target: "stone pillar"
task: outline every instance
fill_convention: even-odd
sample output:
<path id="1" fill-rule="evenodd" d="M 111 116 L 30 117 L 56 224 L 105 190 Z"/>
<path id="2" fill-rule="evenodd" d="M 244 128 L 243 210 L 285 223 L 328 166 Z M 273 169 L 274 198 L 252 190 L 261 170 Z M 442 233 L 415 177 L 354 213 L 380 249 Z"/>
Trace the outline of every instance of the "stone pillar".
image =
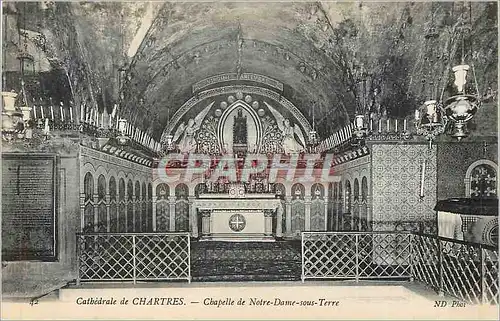
<path id="1" fill-rule="evenodd" d="M 156 216 L 157 218 L 156 208 L 157 196 L 152 196 L 152 228 L 153 232 L 156 232 L 157 230 L 157 225 L 156 227 L 157 222 L 155 221 L 157 221 Z"/>
<path id="2" fill-rule="evenodd" d="M 110 195 L 108 194 L 107 193 L 105 197 L 106 207 L 106 217 L 107 223 L 106 230 L 109 234 L 110 230 L 111 221 L 110 218 Z"/>
<path id="3" fill-rule="evenodd" d="M 136 205 L 137 199 L 135 193 L 135 188 L 133 188 L 132 202 L 131 207 L 132 205 L 132 214 L 133 212 L 132 219 L 132 231 L 134 232 L 138 232 L 136 229 L 136 214 L 137 216 L 136 209 Z"/>
<path id="4" fill-rule="evenodd" d="M 304 197 L 305 211 L 305 231 L 309 231 L 311 230 L 310 226 L 311 220 L 311 196 L 306 196 Z"/>
<path id="5" fill-rule="evenodd" d="M 84 193 L 80 193 L 80 209 L 81 213 L 80 220 L 80 232 L 83 232 L 84 225 L 85 207 L 85 195 Z"/>
<path id="6" fill-rule="evenodd" d="M 189 207 L 189 228 L 191 237 L 196 238 L 198 237 L 198 222 L 197 217 L 196 208 L 194 208 L 193 201 L 195 198 L 194 196 L 190 196 L 188 197 Z"/>
<path id="7" fill-rule="evenodd" d="M 211 234 L 210 225 L 211 215 L 211 211 L 209 210 L 201 210 L 202 220 L 202 232 L 203 236 L 208 236 Z"/>
<path id="8" fill-rule="evenodd" d="M 274 212 L 273 210 L 266 210 L 268 209 L 264 210 L 265 228 L 264 234 L 267 236 L 271 236 L 272 234 L 272 220 Z"/>
<path id="9" fill-rule="evenodd" d="M 171 232 L 175 232 L 175 214 L 176 197 L 174 196 L 170 196 L 169 199 L 169 204 L 170 208 L 169 212 L 169 231 Z"/>
<path id="10" fill-rule="evenodd" d="M 291 196 L 287 196 L 285 197 L 286 215 L 286 231 L 287 235 L 292 236 L 292 226 L 291 221 L 292 211 L 291 204 L 292 198 Z"/>
<path id="11" fill-rule="evenodd" d="M 368 231 L 372 231 L 373 229 L 372 225 L 373 215 L 373 209 L 372 198 L 370 194 L 369 193 L 366 197 L 366 216 Z"/>
<path id="12" fill-rule="evenodd" d="M 93 199 L 94 217 L 94 229 L 93 227 L 94 232 L 98 232 L 98 194 L 93 194 Z"/>
<path id="13" fill-rule="evenodd" d="M 362 231 L 362 220 L 364 216 L 365 218 L 364 207 L 365 207 L 363 199 L 359 201 L 358 216 L 358 224 L 357 231 Z"/>
<path id="14" fill-rule="evenodd" d="M 283 237 L 282 228 L 283 211 L 283 207 L 281 203 L 277 208 L 276 221 L 277 219 L 276 226 L 276 237 L 280 238 Z"/>
<path id="15" fill-rule="evenodd" d="M 328 231 L 328 215 L 329 217 L 328 208 L 328 198 L 325 198 L 324 201 L 324 208 L 325 218 L 324 231 Z"/>

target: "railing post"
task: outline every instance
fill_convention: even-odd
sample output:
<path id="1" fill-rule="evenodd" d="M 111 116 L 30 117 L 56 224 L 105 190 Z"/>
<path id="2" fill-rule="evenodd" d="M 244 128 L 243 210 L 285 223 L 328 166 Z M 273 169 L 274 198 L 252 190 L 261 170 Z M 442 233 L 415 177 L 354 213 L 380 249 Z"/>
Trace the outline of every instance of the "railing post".
<path id="1" fill-rule="evenodd" d="M 78 234 L 76 234 L 76 269 L 77 273 L 76 280 L 76 284 L 77 286 L 80 285 L 80 256 L 81 258 L 80 250 L 81 252 L 80 245 L 80 235 Z"/>
<path id="2" fill-rule="evenodd" d="M 413 282 L 414 280 L 414 269 L 413 262 L 414 264 L 413 249 L 413 245 L 416 235 L 412 233 L 410 233 L 408 234 L 409 240 L 409 260 L 408 260 L 410 267 L 410 282 Z"/>
<path id="3" fill-rule="evenodd" d="M 304 269 L 305 271 L 304 262 L 304 232 L 302 232 L 301 235 L 301 263 L 302 261 L 301 268 L 301 282 L 304 283 L 305 277 Z"/>
<path id="4" fill-rule="evenodd" d="M 481 244 L 479 244 L 480 268 L 479 267 L 480 274 L 480 300 L 481 304 L 485 304 L 486 302 L 486 298 L 485 269 L 485 260 L 483 250 L 484 252 L 484 250 Z"/>
<path id="5" fill-rule="evenodd" d="M 359 234 L 355 234 L 355 278 L 356 282 L 359 282 L 359 244 L 358 246 L 359 238 Z"/>
<path id="6" fill-rule="evenodd" d="M 190 235 L 188 232 L 186 236 L 187 237 L 188 253 L 188 283 L 191 283 L 191 259 L 190 261 L 191 256 Z"/>
<path id="7" fill-rule="evenodd" d="M 133 253 L 133 283 L 136 284 L 136 249 L 136 235 L 132 235 Z"/>
<path id="8" fill-rule="evenodd" d="M 438 253 L 438 269 L 439 273 L 438 288 L 438 295 L 440 296 L 444 296 L 443 277 L 443 247 L 440 239 L 438 238 L 437 237 Z"/>

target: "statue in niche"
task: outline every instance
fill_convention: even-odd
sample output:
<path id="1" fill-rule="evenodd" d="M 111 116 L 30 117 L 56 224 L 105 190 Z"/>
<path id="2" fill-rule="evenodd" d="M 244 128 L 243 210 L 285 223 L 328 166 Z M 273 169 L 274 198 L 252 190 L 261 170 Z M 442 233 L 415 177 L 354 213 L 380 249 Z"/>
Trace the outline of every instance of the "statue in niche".
<path id="1" fill-rule="evenodd" d="M 298 124 L 291 125 L 289 119 L 286 119 L 279 113 L 270 105 L 266 103 L 266 105 L 274 116 L 276 120 L 278 127 L 282 133 L 283 137 L 282 145 L 285 154 L 294 154 L 299 153 L 304 151 L 306 146 L 304 137 L 302 132 Z M 298 139 L 297 141 L 296 136 Z"/>
<path id="2" fill-rule="evenodd" d="M 238 109 L 237 114 L 234 118 L 233 131 L 233 143 L 236 144 L 242 144 L 246 145 L 247 143 L 247 119 L 246 114 L 244 117 L 241 109 L 242 108 Z"/>
<path id="3" fill-rule="evenodd" d="M 238 108 L 237 114 L 234 118 L 233 129 L 233 149 L 236 153 L 241 152 L 247 152 L 247 119 L 246 115 L 244 116 L 241 108 Z"/>

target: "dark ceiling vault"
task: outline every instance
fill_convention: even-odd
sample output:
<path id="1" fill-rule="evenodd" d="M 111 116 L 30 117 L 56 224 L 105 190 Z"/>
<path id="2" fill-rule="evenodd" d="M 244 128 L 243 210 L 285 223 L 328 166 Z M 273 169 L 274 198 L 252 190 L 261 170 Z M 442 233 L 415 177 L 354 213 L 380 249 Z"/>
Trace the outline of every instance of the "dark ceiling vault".
<path id="1" fill-rule="evenodd" d="M 43 8 L 34 3 L 28 6 L 19 4 L 13 9 L 19 17 L 28 17 L 26 28 L 42 32 L 48 42 L 40 49 L 60 70 L 65 70 L 73 86 L 75 100 L 111 110 L 114 103 L 120 103 L 120 113 L 158 139 L 170 116 L 193 95 L 192 85 L 204 78 L 223 73 L 240 72 L 262 74 L 284 83 L 283 95 L 297 107 L 312 124 L 313 112 L 319 134 L 324 137 L 351 120 L 356 112 L 383 114 L 399 117 L 408 116 L 425 97 L 426 90 L 421 84 L 425 74 L 432 70 L 432 77 L 440 85 L 446 83 L 449 65 L 456 63 L 458 28 L 460 19 L 466 16 L 473 27 L 467 39 L 472 39 L 478 81 L 483 94 L 490 88 L 497 88 L 497 7 L 495 2 L 473 3 L 469 6 L 462 3 L 356 3 L 304 2 L 290 3 L 254 2 L 218 3 L 194 2 L 180 3 L 83 2 L 79 3 L 54 3 L 53 7 Z M 425 36 L 433 26 L 439 35 L 437 45 L 431 46 Z M 126 57 L 132 46 L 140 40 L 136 54 Z M 424 59 L 432 46 L 437 59 Z M 365 94 L 363 100 L 361 80 L 365 79 Z"/>

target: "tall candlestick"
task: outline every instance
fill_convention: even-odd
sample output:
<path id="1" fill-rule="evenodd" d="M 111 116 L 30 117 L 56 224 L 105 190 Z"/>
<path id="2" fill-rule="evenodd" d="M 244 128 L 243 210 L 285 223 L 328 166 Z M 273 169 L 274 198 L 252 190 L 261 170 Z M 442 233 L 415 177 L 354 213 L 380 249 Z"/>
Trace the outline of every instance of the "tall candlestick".
<path id="1" fill-rule="evenodd" d="M 422 162 L 421 173 L 420 194 L 420 197 L 423 198 L 424 196 L 424 191 L 425 173 L 426 163 L 425 158 Z"/>
<path id="2" fill-rule="evenodd" d="M 405 117 L 403 124 L 403 129 L 406 133 L 407 127 L 407 120 Z"/>
<path id="3" fill-rule="evenodd" d="M 84 104 L 81 104 L 80 107 L 80 118 L 79 118 L 82 123 L 84 120 L 84 112 L 85 114 L 84 108 Z"/>
<path id="4" fill-rule="evenodd" d="M 396 119 L 395 122 L 395 131 L 397 134 L 398 130 L 398 119 Z"/>
<path id="5" fill-rule="evenodd" d="M 389 132 L 390 130 L 390 119 L 387 119 L 387 127 L 386 131 Z"/>
<path id="6" fill-rule="evenodd" d="M 34 105 L 33 108 L 33 118 L 36 119 L 37 118 L 36 109 L 36 105 Z"/>
<path id="7" fill-rule="evenodd" d="M 51 120 L 54 121 L 54 116 L 53 107 L 51 104 L 50 108 L 51 114 Z"/>
<path id="8" fill-rule="evenodd" d="M 373 131 L 373 118 L 370 118 L 370 131 Z"/>
<path id="9" fill-rule="evenodd" d="M 64 121 L 64 115 L 62 101 L 60 104 L 60 111 L 61 121 Z"/>
<path id="10" fill-rule="evenodd" d="M 378 132 L 381 133 L 382 131 L 382 119 L 380 119 L 378 123 Z"/>
<path id="11" fill-rule="evenodd" d="M 71 105 L 69 109 L 70 113 L 70 121 L 73 122 L 73 117 L 72 108 Z"/>
<path id="12" fill-rule="evenodd" d="M 45 118 L 44 115 L 44 110 L 43 105 L 40 106 L 41 112 L 41 118 L 44 119 Z"/>

